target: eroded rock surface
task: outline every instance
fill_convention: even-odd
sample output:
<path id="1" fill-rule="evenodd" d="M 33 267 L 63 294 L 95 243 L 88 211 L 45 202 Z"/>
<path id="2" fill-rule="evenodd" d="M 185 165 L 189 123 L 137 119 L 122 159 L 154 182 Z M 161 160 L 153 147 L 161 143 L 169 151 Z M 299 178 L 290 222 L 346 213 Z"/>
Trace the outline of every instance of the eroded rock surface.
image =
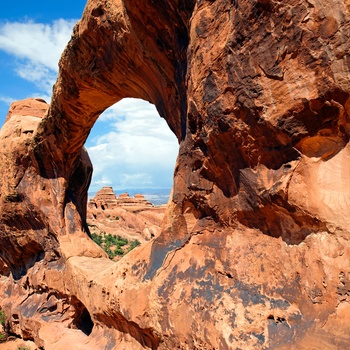
<path id="1" fill-rule="evenodd" d="M 11 332 L 48 349 L 64 349 L 74 341 L 78 349 L 308 349 L 313 348 L 332 349 L 347 348 L 349 343 L 350 279 L 349 211 L 350 205 L 350 120 L 349 2 L 344 0 L 263 0 L 178 0 L 172 1 L 90 0 L 60 61 L 60 71 L 50 107 L 41 120 L 41 111 L 49 106 L 33 107 L 33 113 L 17 104 L 0 134 L 2 176 L 0 198 L 1 306 L 8 316 Z M 180 146 L 171 198 L 159 236 L 131 252 L 117 263 L 107 260 L 100 249 L 91 242 L 86 229 L 86 195 L 92 167 L 82 147 L 93 124 L 102 111 L 124 97 L 138 97 L 152 102 L 177 136 Z"/>

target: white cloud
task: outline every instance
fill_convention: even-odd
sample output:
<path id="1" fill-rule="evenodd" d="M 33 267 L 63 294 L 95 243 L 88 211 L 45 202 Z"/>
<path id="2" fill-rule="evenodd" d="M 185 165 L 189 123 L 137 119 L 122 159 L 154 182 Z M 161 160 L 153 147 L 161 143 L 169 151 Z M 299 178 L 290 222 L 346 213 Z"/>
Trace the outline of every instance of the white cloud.
<path id="1" fill-rule="evenodd" d="M 108 177 L 104 176 L 103 176 L 98 180 L 96 180 L 95 184 L 98 186 L 102 187 L 104 186 L 108 186 L 112 184 L 112 182 Z"/>
<path id="2" fill-rule="evenodd" d="M 38 65 L 41 65 L 54 71 L 58 71 L 58 61 L 71 35 L 73 27 L 77 20 L 71 20 L 59 19 L 50 24 L 35 23 L 31 21 L 27 22 L 10 22 L 3 24 L 0 28 L 0 45 L 3 51 L 22 59 L 28 60 Z"/>
<path id="3" fill-rule="evenodd" d="M 36 23 L 32 21 L 24 22 L 10 22 L 0 25 L 0 49 L 10 55 L 17 57 L 15 71 L 22 78 L 32 82 L 44 93 L 51 95 L 52 86 L 56 79 L 57 75 L 59 59 L 64 49 L 70 38 L 76 20 L 71 20 L 59 19 L 50 24 Z"/>
<path id="4" fill-rule="evenodd" d="M 19 64 L 15 70 L 18 75 L 22 78 L 33 83 L 42 91 L 46 93 L 51 93 L 53 85 L 57 78 L 57 74 L 48 68 L 42 65 L 30 62 L 23 64 Z"/>
<path id="5" fill-rule="evenodd" d="M 175 136 L 170 130 L 166 123 L 158 114 L 154 105 L 138 99 L 123 99 L 100 116 L 94 128 L 98 128 L 108 123 L 110 130 L 107 134 L 90 139 L 87 148 L 94 167 L 94 173 L 91 188 L 92 192 L 98 190 L 100 179 L 107 177 L 112 180 L 113 186 L 117 189 L 140 187 L 171 187 L 175 161 L 178 151 L 178 144 Z"/>
<path id="6" fill-rule="evenodd" d="M 10 104 L 16 100 L 12 98 L 7 96 L 0 96 L 0 101 L 6 103 L 6 104 Z"/>

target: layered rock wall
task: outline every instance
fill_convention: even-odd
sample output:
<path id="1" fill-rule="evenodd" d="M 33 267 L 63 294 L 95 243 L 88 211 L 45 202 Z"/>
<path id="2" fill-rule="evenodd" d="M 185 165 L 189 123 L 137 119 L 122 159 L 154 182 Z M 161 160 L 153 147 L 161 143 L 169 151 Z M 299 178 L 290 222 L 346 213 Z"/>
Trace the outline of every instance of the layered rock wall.
<path id="1" fill-rule="evenodd" d="M 71 339 L 76 339 L 77 348 L 179 349 L 307 349 L 317 347 L 328 349 L 346 348 L 349 342 L 350 248 L 349 244 L 350 170 L 349 132 L 350 94 L 349 28 L 350 4 L 344 0 L 319 1 L 315 0 L 210 0 L 145 1 L 141 4 L 132 0 L 90 0 L 60 61 L 60 71 L 50 106 L 43 119 L 35 123 L 32 134 L 15 125 L 35 120 L 48 106 L 33 107 L 32 117 L 24 107 L 17 117 L 13 113 L 1 131 L 1 163 L 3 167 L 0 203 L 1 291 L 5 297 L 0 304 L 9 316 L 10 331 L 47 348 L 63 349 Z M 102 111 L 124 97 L 138 97 L 152 102 L 177 136 L 180 146 L 174 177 L 173 191 L 160 235 L 116 263 L 107 260 L 100 249 L 89 240 L 85 225 L 87 188 L 90 180 L 91 165 L 82 147 L 91 128 Z"/>
<path id="2" fill-rule="evenodd" d="M 102 209 L 113 207 L 117 206 L 117 198 L 115 193 L 114 192 L 112 187 L 103 187 L 103 188 L 99 190 L 96 194 L 94 198 L 90 199 L 89 203 L 87 204 L 90 206 L 102 207 Z"/>

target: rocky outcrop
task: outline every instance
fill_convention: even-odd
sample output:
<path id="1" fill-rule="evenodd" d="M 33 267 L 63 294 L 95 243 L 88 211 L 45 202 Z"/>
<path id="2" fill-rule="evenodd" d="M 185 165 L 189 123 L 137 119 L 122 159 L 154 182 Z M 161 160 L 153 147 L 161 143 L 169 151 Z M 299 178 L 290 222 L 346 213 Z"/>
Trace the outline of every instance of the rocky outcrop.
<path id="1" fill-rule="evenodd" d="M 131 196 L 127 193 L 123 193 L 118 196 L 117 202 L 120 206 L 129 208 L 132 207 L 151 207 L 153 206 L 151 202 L 147 201 L 147 199 L 141 194 L 135 194 L 134 197 L 129 197 Z"/>
<path id="2" fill-rule="evenodd" d="M 103 187 L 103 188 L 99 190 L 96 194 L 94 198 L 90 199 L 88 206 L 91 207 L 101 208 L 103 210 L 107 208 L 113 208 L 117 206 L 118 205 L 117 200 L 117 198 L 114 192 L 112 187 Z"/>
<path id="3" fill-rule="evenodd" d="M 298 0 L 292 1 L 266 0 L 180 0 L 163 2 L 124 0 L 90 0 L 60 61 L 60 72 L 49 109 L 32 134 L 16 135 L 13 114 L 0 132 L 2 174 L 0 205 L 1 292 L 4 297 L 0 305 L 9 317 L 10 331 L 47 349 L 64 349 L 73 339 L 78 348 L 173 349 L 273 349 L 346 348 L 349 343 L 348 322 L 350 285 L 349 204 L 350 63 L 348 58 L 350 5 L 345 0 Z M 152 102 L 178 138 L 180 146 L 174 177 L 174 186 L 160 235 L 130 253 L 117 263 L 108 260 L 88 236 L 85 223 L 86 194 L 92 168 L 82 147 L 93 124 L 103 110 L 124 97 L 138 97 Z"/>
<path id="4" fill-rule="evenodd" d="M 127 193 L 120 194 L 117 198 L 112 187 L 104 187 L 88 202 L 87 219 L 87 223 L 91 233 L 100 234 L 105 233 L 114 235 L 118 235 L 129 240 L 137 240 L 141 242 L 147 241 L 159 235 L 165 211 L 165 206 L 154 207 L 151 203 L 147 201 L 143 195 L 137 193 L 133 198 Z"/>
<path id="5" fill-rule="evenodd" d="M 94 198 L 90 199 L 88 206 L 92 208 L 100 208 L 104 211 L 106 208 L 113 209 L 118 206 L 133 210 L 137 210 L 151 207 L 153 206 L 151 202 L 147 201 L 143 194 L 135 194 L 133 198 L 127 193 L 120 194 L 117 198 L 116 194 L 115 194 L 112 187 L 104 187 L 97 192 Z"/>

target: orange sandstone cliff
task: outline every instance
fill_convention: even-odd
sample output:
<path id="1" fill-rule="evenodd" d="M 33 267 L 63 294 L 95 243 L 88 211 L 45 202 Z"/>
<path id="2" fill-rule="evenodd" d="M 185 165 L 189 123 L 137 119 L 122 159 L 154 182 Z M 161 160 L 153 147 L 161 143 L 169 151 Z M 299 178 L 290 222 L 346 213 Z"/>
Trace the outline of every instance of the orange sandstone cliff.
<path id="1" fill-rule="evenodd" d="M 350 61 L 349 57 L 350 3 L 346 0 L 178 0 L 157 2 L 152 0 L 89 0 L 60 62 L 60 69 L 50 106 L 39 100 L 26 100 L 13 105 L 0 134 L 1 181 L 0 186 L 0 282 L 1 307 L 7 316 L 10 333 L 46 349 L 66 349 L 75 344 L 75 349 L 339 349 L 349 347 L 350 277 L 350 186 L 350 99 Z M 174 175 L 173 189 L 160 234 L 116 262 L 108 260 L 105 253 L 90 239 L 86 222 L 86 202 L 92 167 L 83 145 L 91 128 L 102 111 L 124 97 L 142 98 L 153 103 L 178 139 L 180 148 Z"/>

